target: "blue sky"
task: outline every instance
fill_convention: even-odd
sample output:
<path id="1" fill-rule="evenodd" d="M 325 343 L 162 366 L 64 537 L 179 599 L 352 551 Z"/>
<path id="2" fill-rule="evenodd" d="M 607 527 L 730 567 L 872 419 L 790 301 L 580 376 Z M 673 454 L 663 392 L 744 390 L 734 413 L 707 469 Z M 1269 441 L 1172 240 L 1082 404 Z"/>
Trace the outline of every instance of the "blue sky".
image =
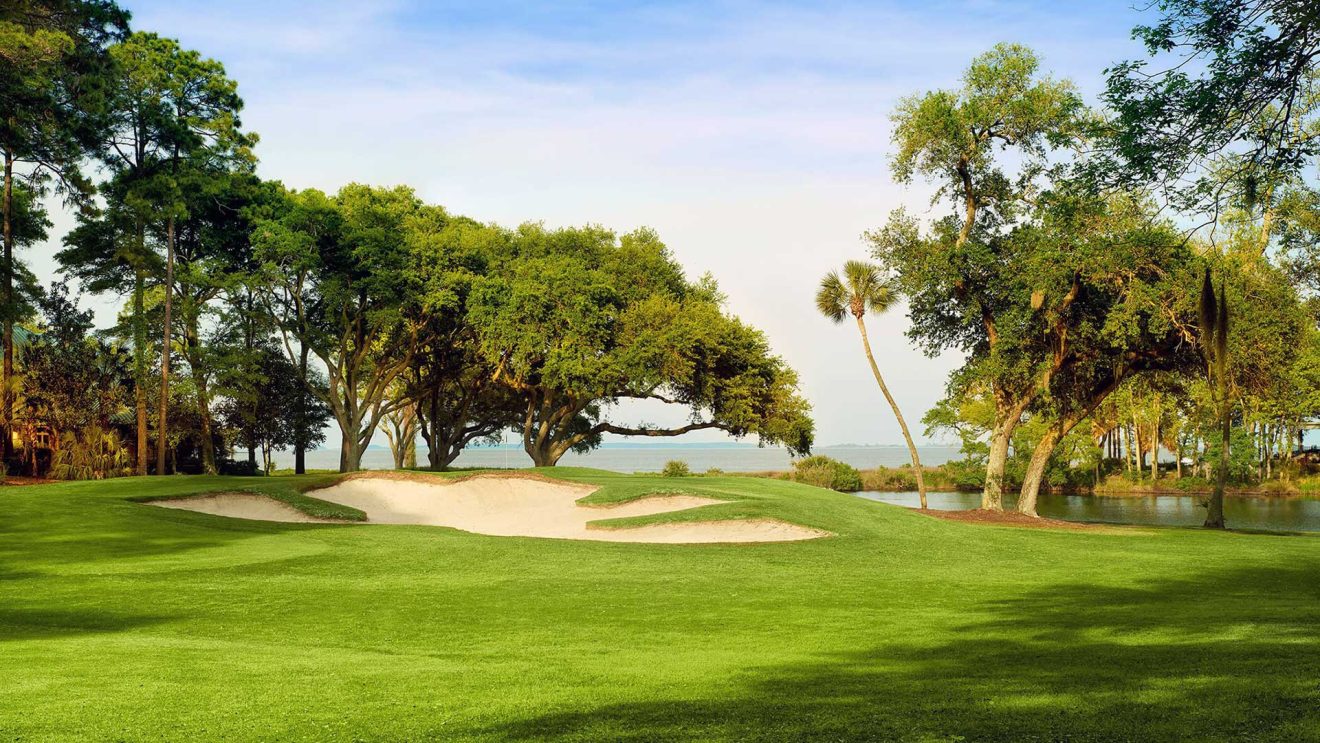
<path id="1" fill-rule="evenodd" d="M 534 219 L 551 225 L 597 223 L 622 231 L 653 226 L 694 276 L 711 270 L 730 298 L 730 310 L 766 331 L 773 345 L 801 373 L 804 391 L 814 403 L 819 443 L 900 443 L 897 427 L 869 376 L 853 328 L 832 326 L 811 308 L 815 283 L 826 270 L 866 252 L 858 236 L 900 205 L 929 214 L 929 190 L 897 187 L 889 178 L 889 113 L 900 96 L 955 84 L 969 59 L 1001 40 L 1035 47 L 1055 75 L 1072 78 L 1089 97 L 1100 89 L 1105 65 L 1140 53 L 1129 34 L 1140 13 L 1124 2 L 1023 2 L 992 0 L 848 3 L 730 2 L 325 2 L 165 0 L 120 0 L 134 13 L 135 27 L 160 32 L 223 62 L 246 101 L 244 125 L 260 134 L 261 175 L 298 187 L 337 188 L 348 181 L 413 185 L 424 198 L 477 218 L 511 224 Z M 870 321 L 878 360 L 909 420 L 916 421 L 939 398 L 955 357 L 928 359 L 907 345 L 902 311 Z M 660 409 L 617 410 L 619 420 L 673 421 Z M 51 271 L 45 248 L 28 255 L 39 272 Z M 115 302 L 98 302 L 102 320 L 109 321 Z"/>

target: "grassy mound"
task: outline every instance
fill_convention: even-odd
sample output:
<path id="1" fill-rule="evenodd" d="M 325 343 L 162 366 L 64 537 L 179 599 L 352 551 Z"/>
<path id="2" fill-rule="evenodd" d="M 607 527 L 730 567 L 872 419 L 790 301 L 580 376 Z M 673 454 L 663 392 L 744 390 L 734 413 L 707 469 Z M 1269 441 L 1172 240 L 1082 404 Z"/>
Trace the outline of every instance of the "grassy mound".
<path id="1" fill-rule="evenodd" d="M 302 508 L 320 508 L 301 493 L 328 478 L 162 478 L 5 488 L 0 494 L 0 738 L 30 740 L 660 740 L 669 739 L 1126 740 L 1320 740 L 1320 539 L 1170 529 L 1023 529 L 947 521 L 791 482 L 740 477 L 662 478 L 562 469 L 537 473 L 601 486 L 588 500 L 605 503 L 678 490 L 728 502 L 651 518 L 769 517 L 831 531 L 837 538 L 763 545 L 657 545 L 480 536 L 435 527 L 269 524 L 146 507 L 132 500 L 254 488 Z"/>

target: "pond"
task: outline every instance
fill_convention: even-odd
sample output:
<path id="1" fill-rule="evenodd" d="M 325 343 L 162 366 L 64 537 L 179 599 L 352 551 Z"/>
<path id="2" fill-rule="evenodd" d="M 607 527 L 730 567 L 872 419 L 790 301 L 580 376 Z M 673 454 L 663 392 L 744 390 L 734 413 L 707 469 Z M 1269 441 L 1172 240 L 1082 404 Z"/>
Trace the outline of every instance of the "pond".
<path id="1" fill-rule="evenodd" d="M 1041 494 L 1037 510 L 1044 517 L 1069 521 L 1184 526 L 1198 526 L 1204 521 L 1205 508 L 1200 505 L 1203 495 L 1160 495 L 1115 497 L 1075 495 Z M 1225 518 L 1229 528 L 1280 531 L 1320 531 L 1320 499 L 1253 498 L 1228 497 L 1225 503 Z M 929 508 L 941 510 L 965 510 L 980 507 L 980 493 L 940 493 L 928 493 Z M 915 508 L 920 504 L 917 492 L 858 492 L 858 497 Z M 1006 495 L 1005 508 L 1013 508 L 1014 498 Z"/>

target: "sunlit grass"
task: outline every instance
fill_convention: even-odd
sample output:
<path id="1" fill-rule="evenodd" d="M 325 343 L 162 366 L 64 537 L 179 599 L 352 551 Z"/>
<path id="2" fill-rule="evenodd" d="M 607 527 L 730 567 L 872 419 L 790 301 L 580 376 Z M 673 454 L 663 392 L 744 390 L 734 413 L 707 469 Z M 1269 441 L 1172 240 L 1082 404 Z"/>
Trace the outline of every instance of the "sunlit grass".
<path id="1" fill-rule="evenodd" d="M 661 478 L 565 468 L 541 473 L 602 486 L 589 500 L 612 502 L 675 489 L 730 501 L 662 518 L 759 514 L 832 531 L 836 538 L 765 545 L 650 545 L 479 536 L 436 527 L 257 523 L 152 507 L 131 499 L 256 488 L 286 500 L 333 477 L 163 478 L 4 488 L 0 499 L 0 738 L 27 740 L 823 739 L 973 740 L 1317 740 L 1320 730 L 1320 539 L 1167 529 L 1029 530 L 960 524 L 789 482 L 740 477 Z"/>

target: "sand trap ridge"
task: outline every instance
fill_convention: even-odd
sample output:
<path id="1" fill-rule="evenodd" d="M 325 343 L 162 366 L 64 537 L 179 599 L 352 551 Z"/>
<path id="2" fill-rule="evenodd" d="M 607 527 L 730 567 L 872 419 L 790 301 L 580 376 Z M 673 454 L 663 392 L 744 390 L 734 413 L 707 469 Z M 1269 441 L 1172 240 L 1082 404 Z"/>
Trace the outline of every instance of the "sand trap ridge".
<path id="1" fill-rule="evenodd" d="M 772 519 L 744 519 L 655 524 L 619 529 L 593 526 L 591 522 L 687 510 L 724 501 L 690 495 L 654 495 L 621 504 L 604 506 L 580 505 L 577 501 L 594 491 L 594 487 L 529 477 L 477 476 L 455 480 L 358 476 L 306 494 L 311 497 L 363 510 L 369 523 L 431 525 L 496 536 L 525 536 L 604 541 L 663 543 L 716 543 L 793 541 L 829 536 L 827 532 Z M 313 517 L 268 519 L 269 514 L 285 515 L 282 509 L 299 513 L 284 504 L 259 496 L 250 496 L 266 504 L 229 498 L 225 501 L 213 500 L 191 510 L 242 518 L 318 521 Z M 190 508 L 189 504 L 208 499 L 185 499 L 156 503 L 176 508 Z"/>
<path id="2" fill-rule="evenodd" d="M 235 492 L 231 493 L 221 493 L 192 497 L 150 501 L 150 505 L 244 519 L 298 523 L 336 523 L 330 520 L 314 517 L 275 499 L 252 493 Z"/>

